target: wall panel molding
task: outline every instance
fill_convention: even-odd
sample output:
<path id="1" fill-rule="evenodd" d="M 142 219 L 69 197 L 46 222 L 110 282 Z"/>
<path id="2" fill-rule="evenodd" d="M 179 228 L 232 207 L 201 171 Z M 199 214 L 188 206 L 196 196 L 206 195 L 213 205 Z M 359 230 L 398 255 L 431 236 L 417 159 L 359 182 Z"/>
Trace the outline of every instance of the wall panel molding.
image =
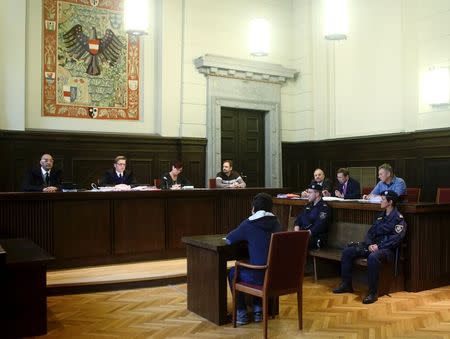
<path id="1" fill-rule="evenodd" d="M 311 180 L 314 169 L 318 167 L 322 168 L 330 179 L 336 181 L 335 176 L 336 170 L 341 167 L 358 166 L 378 166 L 385 162 L 390 163 L 394 168 L 396 175 L 405 179 L 408 187 L 422 187 L 422 201 L 434 201 L 437 187 L 450 187 L 450 129 L 438 130 L 355 138 L 282 144 L 283 160 L 283 186 L 288 187 L 297 187 L 303 190 Z"/>
<path id="2" fill-rule="evenodd" d="M 146 184 L 153 183 L 153 178 L 159 178 L 163 172 L 170 170 L 168 165 L 171 160 L 182 159 L 185 164 L 183 174 L 197 187 L 204 187 L 205 177 L 206 139 L 200 138 L 172 138 L 107 134 L 70 133 L 60 132 L 42 132 L 28 131 L 24 132 L 6 131 L 0 131 L 0 154 L 5 160 L 3 171 L 6 176 L 0 182 L 0 191 L 20 191 L 23 176 L 26 170 L 34 166 L 38 166 L 40 157 L 44 153 L 51 153 L 55 160 L 55 167 L 63 170 L 63 180 L 75 182 L 80 188 L 89 188 L 91 182 L 96 182 L 108 168 L 112 168 L 113 159 L 118 155 L 125 155 L 128 159 L 127 168 L 132 170 L 140 183 Z M 188 168 L 190 163 L 196 164 L 193 168 Z"/>

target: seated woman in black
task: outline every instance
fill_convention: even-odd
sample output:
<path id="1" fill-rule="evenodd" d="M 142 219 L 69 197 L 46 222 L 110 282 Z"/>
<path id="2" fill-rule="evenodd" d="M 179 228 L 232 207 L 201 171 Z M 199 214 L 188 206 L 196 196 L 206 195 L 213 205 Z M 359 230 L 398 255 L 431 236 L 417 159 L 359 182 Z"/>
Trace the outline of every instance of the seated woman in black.
<path id="1" fill-rule="evenodd" d="M 171 163 L 171 171 L 163 174 L 160 180 L 160 189 L 180 189 L 184 186 L 189 186 L 191 185 L 188 179 L 181 174 L 183 167 L 183 163 L 180 161 L 175 161 Z"/>

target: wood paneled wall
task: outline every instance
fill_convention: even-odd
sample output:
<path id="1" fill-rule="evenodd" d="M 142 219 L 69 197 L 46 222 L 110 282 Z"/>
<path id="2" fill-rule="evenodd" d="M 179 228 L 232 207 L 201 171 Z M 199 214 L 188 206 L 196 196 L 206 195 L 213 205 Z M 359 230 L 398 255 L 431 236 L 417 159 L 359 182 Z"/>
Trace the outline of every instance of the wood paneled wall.
<path id="1" fill-rule="evenodd" d="M 113 160 L 117 155 L 125 155 L 128 159 L 127 169 L 131 169 L 139 182 L 143 184 L 153 184 L 153 179 L 160 177 L 162 173 L 170 170 L 169 165 L 172 160 L 182 159 L 184 163 L 184 175 L 197 187 L 204 187 L 205 177 L 206 139 L 198 138 L 171 138 L 140 136 L 46 132 L 13 132 L 5 131 L 0 133 L 0 155 L 3 160 L 2 177 L 0 184 L 0 191 L 20 191 L 23 177 L 26 170 L 39 164 L 40 157 L 44 152 L 52 154 L 55 160 L 55 167 L 63 169 L 63 180 L 73 182 L 82 188 L 89 188 L 91 182 L 96 182 L 108 168 L 112 168 Z"/>
<path id="2" fill-rule="evenodd" d="M 282 147 L 283 157 L 283 182 L 285 187 L 292 187 L 305 188 L 312 178 L 314 169 L 318 167 L 322 168 L 328 177 L 335 181 L 336 170 L 341 167 L 358 166 L 372 166 L 376 167 L 386 162 L 392 165 L 397 176 L 404 178 L 408 187 L 422 187 L 421 201 L 434 201 L 437 187 L 450 187 L 450 129 L 442 130 L 397 134 L 336 140 L 294 143 L 283 143 Z"/>

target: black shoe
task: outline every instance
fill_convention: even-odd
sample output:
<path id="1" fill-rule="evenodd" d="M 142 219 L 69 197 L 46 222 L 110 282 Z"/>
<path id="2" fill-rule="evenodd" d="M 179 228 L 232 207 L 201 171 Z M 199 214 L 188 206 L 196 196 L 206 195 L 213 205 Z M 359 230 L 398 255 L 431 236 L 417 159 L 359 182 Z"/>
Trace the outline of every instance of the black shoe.
<path id="1" fill-rule="evenodd" d="M 333 288 L 333 293 L 337 294 L 344 293 L 353 293 L 353 289 L 351 285 L 345 283 L 341 283 L 340 286 L 334 289 Z"/>
<path id="2" fill-rule="evenodd" d="M 370 304 L 376 302 L 378 299 L 378 297 L 376 293 L 370 293 L 362 300 L 363 304 Z"/>

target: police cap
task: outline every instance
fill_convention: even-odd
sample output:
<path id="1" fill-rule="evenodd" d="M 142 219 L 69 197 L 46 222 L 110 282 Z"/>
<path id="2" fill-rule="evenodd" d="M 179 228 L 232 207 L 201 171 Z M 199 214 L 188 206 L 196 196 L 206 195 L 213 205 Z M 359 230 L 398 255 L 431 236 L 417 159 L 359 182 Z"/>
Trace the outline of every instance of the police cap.
<path id="1" fill-rule="evenodd" d="M 389 190 L 384 190 L 381 195 L 385 197 L 386 197 L 387 200 L 391 200 L 392 201 L 397 202 L 399 197 L 397 193 L 395 191 Z"/>
<path id="2" fill-rule="evenodd" d="M 322 191 L 323 189 L 323 187 L 317 183 L 315 182 L 311 183 L 308 187 L 308 189 L 314 189 L 312 190 Z"/>

